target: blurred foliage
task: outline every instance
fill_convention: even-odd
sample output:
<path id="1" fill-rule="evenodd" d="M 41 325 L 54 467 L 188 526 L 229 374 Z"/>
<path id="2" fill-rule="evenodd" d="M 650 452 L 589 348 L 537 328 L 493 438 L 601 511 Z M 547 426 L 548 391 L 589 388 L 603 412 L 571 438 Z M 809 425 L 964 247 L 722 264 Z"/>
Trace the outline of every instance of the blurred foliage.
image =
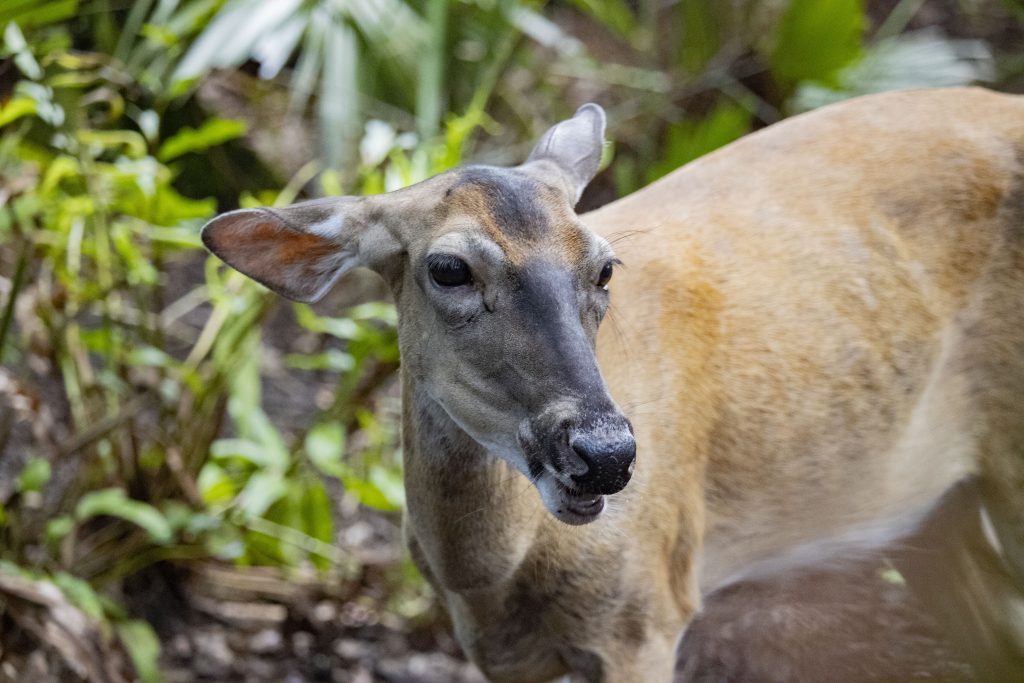
<path id="1" fill-rule="evenodd" d="M 398 362 L 395 313 L 391 304 L 353 299 L 334 312 L 283 303 L 202 251 L 197 228 L 218 209 L 292 202 L 303 196 L 380 192 L 408 185 L 471 158 L 500 163 L 520 161 L 539 132 L 586 100 L 599 100 L 609 111 L 616 160 L 585 195 L 583 206 L 593 206 L 631 191 L 765 124 L 841 98 L 892 88 L 984 82 L 1015 90 L 1024 86 L 1020 3 L 832 0 L 735 0 L 514 2 L 502 0 L 143 0 L 126 5 L 106 0 L 6 0 L 0 11 L 0 397 L 0 572 L 54 587 L 122 640 L 141 679 L 156 680 L 157 642 L 145 622 L 131 619 L 117 598 L 123 581 L 155 565 L 213 559 L 241 564 L 315 569 L 332 581 L 359 571 L 357 559 L 338 543 L 338 497 L 387 514 L 403 507 L 394 375 Z M 297 425 L 281 427 L 281 398 L 265 396 L 271 377 L 284 374 L 315 397 Z M 288 170 L 272 156 L 296 139 L 321 153 Z M 398 591 L 422 609 L 405 566 Z M 231 109 L 224 94 L 239 83 L 248 104 Z M 270 131 L 256 115 L 267 108 L 277 112 Z M 273 93 L 285 93 L 286 106 L 274 109 Z"/>
<path id="2" fill-rule="evenodd" d="M 5 128 L 0 147 L 0 239 L 14 266 L 14 277 L 6 279 L 1 344 L 5 397 L 37 433 L 14 481 L 0 488 L 0 555 L 54 580 L 70 571 L 102 590 L 156 562 L 210 557 L 249 563 L 315 567 L 344 577 L 356 569 L 334 544 L 333 506 L 326 491 L 325 476 L 337 478 L 361 503 L 393 511 L 402 503 L 394 425 L 378 425 L 365 395 L 355 411 L 348 402 L 379 386 L 397 364 L 394 311 L 388 304 L 366 304 L 339 318 L 322 318 L 305 307 L 298 318 L 307 328 L 340 341 L 334 348 L 289 359 L 294 367 L 329 371 L 336 379 L 335 401 L 309 424 L 307 438 L 288 443 L 262 410 L 260 398 L 261 324 L 274 302 L 261 287 L 207 259 L 205 280 L 168 299 L 167 275 L 190 255 L 201 255 L 197 227 L 216 210 L 213 200 L 187 198 L 174 188 L 176 160 L 239 137 L 245 125 L 216 117 L 161 137 L 159 100 L 138 94 L 142 86 L 123 65 L 105 54 L 70 50 L 72 36 L 59 25 L 30 45 L 17 24 L 9 23 L 4 32 L 4 52 L 15 57 L 21 76 L 0 112 Z M 355 465 L 341 459 L 347 425 L 366 433 Z M 153 647 L 130 652 L 140 673 L 152 666 Z M 138 623 L 116 619 L 118 633 L 133 632 L 132 643 L 144 642 Z M 198 329 L 181 321 L 196 310 L 209 313 Z M 0 438 L 7 445 L 15 426 L 6 411 Z M 290 203 L 296 191 L 285 187 L 273 200 Z M 59 388 L 59 398 L 42 394 L 49 380 Z"/>

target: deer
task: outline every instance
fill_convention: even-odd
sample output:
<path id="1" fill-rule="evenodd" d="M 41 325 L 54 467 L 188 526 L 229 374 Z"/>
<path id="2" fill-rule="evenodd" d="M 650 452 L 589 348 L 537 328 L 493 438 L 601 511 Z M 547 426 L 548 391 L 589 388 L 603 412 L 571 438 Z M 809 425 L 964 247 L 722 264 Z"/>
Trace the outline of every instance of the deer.
<path id="1" fill-rule="evenodd" d="M 397 307 L 401 372 L 406 545 L 451 617 L 456 640 L 489 681 L 521 683 L 559 679 L 616 682 L 672 680 L 679 641 L 702 608 L 702 597 L 764 568 L 796 562 L 827 538 L 869 545 L 898 536 L 959 482 L 974 478 L 984 495 L 985 529 L 1018 580 L 1024 573 L 1024 99 L 975 88 L 894 92 L 851 99 L 779 122 L 696 160 L 635 193 L 579 216 L 574 207 L 599 168 L 606 126 L 605 111 L 591 103 L 548 130 L 519 167 L 464 166 L 381 196 L 315 198 L 286 208 L 239 209 L 216 217 L 201 231 L 204 245 L 225 263 L 291 300 L 316 302 L 351 268 L 370 268 L 386 281 Z"/>

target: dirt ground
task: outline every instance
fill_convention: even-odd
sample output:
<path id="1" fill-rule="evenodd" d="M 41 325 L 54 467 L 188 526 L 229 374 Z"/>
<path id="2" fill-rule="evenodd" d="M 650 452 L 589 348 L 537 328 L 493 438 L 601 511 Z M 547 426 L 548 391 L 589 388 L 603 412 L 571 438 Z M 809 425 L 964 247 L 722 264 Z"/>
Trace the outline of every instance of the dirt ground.
<path id="1" fill-rule="evenodd" d="M 375 610 L 374 587 L 363 585 L 352 598 L 325 595 L 310 585 L 294 591 L 294 584 L 286 588 L 269 573 L 238 574 L 234 569 L 215 568 L 193 574 L 189 580 L 189 599 L 193 606 L 187 617 L 164 632 L 164 649 L 161 663 L 166 683 L 189 683 L 195 681 L 242 682 L 421 683 L 475 683 L 484 681 L 475 668 L 463 659 L 436 611 L 418 624 L 405 621 L 390 613 Z M 245 600 L 214 597 L 228 591 Z"/>

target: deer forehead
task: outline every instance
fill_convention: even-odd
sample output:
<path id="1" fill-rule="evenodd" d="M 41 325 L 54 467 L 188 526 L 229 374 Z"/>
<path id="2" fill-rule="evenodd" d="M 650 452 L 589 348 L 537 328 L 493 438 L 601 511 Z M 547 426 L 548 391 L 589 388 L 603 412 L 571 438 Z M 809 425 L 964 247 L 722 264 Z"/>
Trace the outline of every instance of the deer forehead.
<path id="1" fill-rule="evenodd" d="M 461 246 L 497 255 L 513 266 L 520 266 L 539 257 L 575 266 L 589 261 L 595 251 L 602 251 L 603 241 L 584 227 L 575 216 L 563 192 L 521 171 L 483 167 L 469 167 L 458 172 L 445 192 L 442 210 L 441 234 L 433 241 L 432 250 Z"/>

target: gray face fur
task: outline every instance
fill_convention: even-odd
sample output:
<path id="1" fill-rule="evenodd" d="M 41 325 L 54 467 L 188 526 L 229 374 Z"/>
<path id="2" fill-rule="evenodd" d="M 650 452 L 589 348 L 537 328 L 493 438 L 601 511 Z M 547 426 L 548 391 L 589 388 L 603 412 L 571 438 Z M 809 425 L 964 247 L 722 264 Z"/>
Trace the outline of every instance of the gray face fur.
<path id="1" fill-rule="evenodd" d="M 616 259 L 608 243 L 584 227 L 571 208 L 597 169 L 603 140 L 604 114 L 596 105 L 584 105 L 573 118 L 549 129 L 524 165 L 511 169 L 466 166 L 406 189 L 374 197 L 324 199 L 283 209 L 241 210 L 217 217 L 203 229 L 204 243 L 224 261 L 287 297 L 308 301 L 320 298 L 344 271 L 358 264 L 375 269 L 390 285 L 397 301 L 403 370 L 419 395 L 436 404 L 456 425 L 495 456 L 504 459 L 535 483 L 548 510 L 566 523 L 586 523 L 603 510 L 603 496 L 620 491 L 630 477 L 636 452 L 630 426 L 608 395 L 594 353 L 596 331 L 608 308 L 607 278 Z"/>

